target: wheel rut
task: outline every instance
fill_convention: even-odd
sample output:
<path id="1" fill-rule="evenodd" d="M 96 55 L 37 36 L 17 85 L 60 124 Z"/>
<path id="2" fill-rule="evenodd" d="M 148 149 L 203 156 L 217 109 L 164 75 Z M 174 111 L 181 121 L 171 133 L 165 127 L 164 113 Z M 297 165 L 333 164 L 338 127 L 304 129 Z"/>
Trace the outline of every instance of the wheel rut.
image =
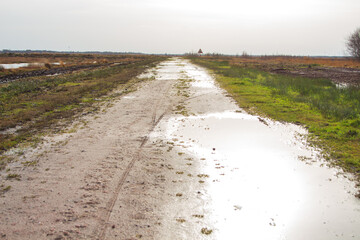
<path id="1" fill-rule="evenodd" d="M 106 238 L 106 232 L 108 227 L 110 227 L 108 223 L 114 207 L 122 188 L 132 169 L 135 163 L 139 160 L 141 155 L 142 149 L 145 146 L 149 139 L 149 135 L 153 132 L 154 129 L 168 112 L 172 109 L 174 100 L 168 99 L 170 91 L 174 84 L 165 84 L 167 85 L 161 84 L 158 90 L 155 95 L 161 95 L 161 97 L 156 100 L 152 111 L 152 115 L 151 126 L 146 136 L 144 136 L 139 147 L 138 148 L 132 159 L 127 166 L 124 172 L 119 180 L 115 190 L 104 211 L 104 216 L 99 219 L 99 225 L 94 232 L 94 236 L 97 236 L 96 239 L 102 240 Z M 165 107 L 164 102 L 166 102 L 170 105 L 166 106 Z M 167 99 L 169 101 L 164 101 Z"/>

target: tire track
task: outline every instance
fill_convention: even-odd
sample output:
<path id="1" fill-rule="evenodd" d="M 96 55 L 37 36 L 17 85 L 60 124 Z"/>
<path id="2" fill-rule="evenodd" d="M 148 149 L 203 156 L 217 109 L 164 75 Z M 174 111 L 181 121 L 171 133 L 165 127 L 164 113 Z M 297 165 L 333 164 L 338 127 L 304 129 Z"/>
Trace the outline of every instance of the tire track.
<path id="1" fill-rule="evenodd" d="M 162 97 L 157 100 L 154 106 L 152 117 L 151 126 L 147 135 L 143 139 L 138 149 L 133 158 L 127 166 L 116 187 L 113 195 L 109 201 L 106 206 L 105 213 L 103 217 L 99 219 L 99 225 L 95 231 L 94 236 L 98 236 L 95 238 L 101 240 L 105 239 L 109 220 L 112 212 L 122 188 L 128 176 L 134 165 L 140 158 L 141 153 L 142 149 L 147 142 L 149 138 L 149 136 L 153 131 L 169 110 L 171 110 L 173 103 L 171 100 L 169 105 L 159 117 L 158 112 L 168 94 L 174 83 L 172 83 L 167 86 L 166 87 L 165 91 L 162 91 L 164 87 L 162 86 L 157 93 L 162 93 Z"/>

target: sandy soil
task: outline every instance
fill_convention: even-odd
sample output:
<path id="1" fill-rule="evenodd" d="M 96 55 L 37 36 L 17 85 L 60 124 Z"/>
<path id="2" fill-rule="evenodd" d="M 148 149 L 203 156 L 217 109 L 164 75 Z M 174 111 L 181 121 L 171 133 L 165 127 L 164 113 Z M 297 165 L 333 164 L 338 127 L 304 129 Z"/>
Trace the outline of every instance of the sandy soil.
<path id="1" fill-rule="evenodd" d="M 1 198 L 0 233 L 4 239 L 108 239 L 131 239 L 141 235 L 149 237 L 153 236 L 154 226 L 158 219 L 156 212 L 157 205 L 163 186 L 160 176 L 165 166 L 165 160 L 160 158 L 157 147 L 148 142 L 148 136 L 163 116 L 171 112 L 173 107 L 182 98 L 177 96 L 173 86 L 177 79 L 170 81 L 153 80 L 142 84 L 138 90 L 113 102 L 113 106 L 98 114 L 81 118 L 79 122 L 87 121 L 86 126 L 74 132 L 46 138 L 46 143 L 34 151 L 26 152 L 21 162 L 39 161 L 37 166 L 24 168 L 19 163 L 17 168 L 16 163 L 10 166 L 15 171 L 21 175 L 21 180 L 8 183 L 13 187 Z"/>
<path id="2" fill-rule="evenodd" d="M 111 106 L 99 113 L 85 116 L 76 122 L 84 124 L 77 127 L 77 131 L 46 137 L 45 141 L 38 149 L 26 151 L 21 161 L 10 164 L 12 171 L 21 175 L 21 181 L 11 180 L 12 189 L 0 198 L 0 236 L 5 239 L 232 239 L 239 235 L 244 239 L 300 239 L 354 239 L 360 232 L 353 227 L 359 224 L 360 202 L 353 196 L 354 186 L 336 170 L 312 165 L 318 160 L 316 150 L 308 151 L 302 138 L 293 137 L 298 133 L 303 133 L 301 127 L 277 123 L 244 113 L 224 91 L 215 86 L 214 79 L 203 69 L 181 59 L 174 58 L 157 66 L 141 76 L 155 79 L 137 85 L 137 90 L 113 101 Z M 20 162 L 39 161 L 35 167 L 23 167 Z"/>

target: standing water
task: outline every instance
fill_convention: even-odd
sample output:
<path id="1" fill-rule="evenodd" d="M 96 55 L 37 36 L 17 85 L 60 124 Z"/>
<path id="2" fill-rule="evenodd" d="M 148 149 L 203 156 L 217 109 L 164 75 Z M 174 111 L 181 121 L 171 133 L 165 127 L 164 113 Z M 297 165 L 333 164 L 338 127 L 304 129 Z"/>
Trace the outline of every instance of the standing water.
<path id="1" fill-rule="evenodd" d="M 183 60 L 178 60 L 173 64 L 163 64 L 157 72 L 157 78 L 164 80 L 177 78 L 180 71 L 184 78 L 193 80 L 190 87 L 191 96 L 186 105 L 187 110 L 195 115 L 187 117 L 176 115 L 162 121 L 158 129 L 157 137 L 168 141 L 174 139 L 183 144 L 177 150 L 185 151 L 200 162 L 200 171 L 210 177 L 204 186 L 204 205 L 209 209 L 207 222 L 211 231 L 198 236 L 182 234 L 182 238 L 193 239 L 289 239 L 293 240 L 308 239 L 360 239 L 360 200 L 354 197 L 355 188 L 353 182 L 338 169 L 328 167 L 316 149 L 309 147 L 303 137 L 306 133 L 305 129 L 295 125 L 276 122 L 248 114 L 238 107 L 230 98 L 226 97 L 224 91 L 217 87 L 212 77 L 203 69 Z M 181 210 L 181 206 L 171 203 L 169 207 Z M 193 206 L 190 198 L 187 207 Z M 190 211 L 184 207 L 183 211 Z"/>
<path id="2" fill-rule="evenodd" d="M 3 67 L 5 69 L 16 69 L 26 67 L 44 67 L 45 65 L 45 63 L 13 63 L 9 64 L 0 64 L 0 67 Z M 60 63 L 56 62 L 55 63 L 51 63 L 51 64 L 56 65 L 61 65 Z"/>

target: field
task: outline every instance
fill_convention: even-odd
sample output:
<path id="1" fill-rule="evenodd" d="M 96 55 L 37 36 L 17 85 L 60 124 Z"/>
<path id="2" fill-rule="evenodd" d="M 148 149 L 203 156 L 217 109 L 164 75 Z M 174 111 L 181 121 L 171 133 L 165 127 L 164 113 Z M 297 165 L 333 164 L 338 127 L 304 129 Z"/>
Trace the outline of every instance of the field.
<path id="1" fill-rule="evenodd" d="M 232 65 L 261 69 L 268 72 L 297 76 L 301 76 L 313 78 L 326 78 L 331 80 L 336 83 L 343 85 L 349 84 L 354 85 L 359 85 L 360 81 L 360 61 L 357 61 L 351 58 L 330 58 L 296 57 L 245 57 L 240 58 L 233 58 L 229 60 Z"/>
<path id="2" fill-rule="evenodd" d="M 93 104 L 103 101 L 113 89 L 124 89 L 118 93 L 129 91 L 132 79 L 148 67 L 165 58 L 164 57 L 140 55 L 102 55 L 80 54 L 71 55 L 67 54 L 3 54 L 0 58 L 0 63 L 15 63 L 19 62 L 34 63 L 44 62 L 49 63 L 62 63 L 49 68 L 55 68 L 59 71 L 54 75 L 35 74 L 46 70 L 46 66 L 36 66 L 41 70 L 32 68 L 8 69 L 2 71 L 4 80 L 8 76 L 17 76 L 18 80 L 8 79 L 0 85 L 0 154 L 21 143 L 26 142 L 36 144 L 36 135 L 47 129 L 56 129 L 56 125 L 69 119 L 76 114 L 86 110 L 88 112 L 96 111 L 97 107 Z M 6 166 L 6 162 L 12 160 L 2 156 L 0 167 L 2 169 Z M 70 67 L 72 71 L 64 71 Z"/>
<path id="3" fill-rule="evenodd" d="M 313 144 L 322 148 L 325 156 L 333 163 L 342 167 L 346 170 L 360 175 L 360 91 L 359 86 L 360 82 L 359 63 L 348 59 L 330 59 L 278 57 L 204 57 L 198 58 L 193 56 L 192 61 L 213 70 L 220 85 L 230 93 L 240 106 L 248 111 L 269 117 L 276 120 L 295 123 L 307 127 L 310 133 L 310 139 Z"/>
<path id="4" fill-rule="evenodd" d="M 135 55 L 103 54 L 94 54 L 56 53 L 52 54 L 48 53 L 0 53 L 0 64 L 8 64 L 29 63 L 29 66 L 12 69 L 0 68 L 0 82 L 17 79 L 25 77 L 50 75 L 66 73 L 82 69 L 92 69 L 103 66 L 108 66 L 114 64 L 126 64 L 140 61 L 146 58 L 144 55 Z"/>

